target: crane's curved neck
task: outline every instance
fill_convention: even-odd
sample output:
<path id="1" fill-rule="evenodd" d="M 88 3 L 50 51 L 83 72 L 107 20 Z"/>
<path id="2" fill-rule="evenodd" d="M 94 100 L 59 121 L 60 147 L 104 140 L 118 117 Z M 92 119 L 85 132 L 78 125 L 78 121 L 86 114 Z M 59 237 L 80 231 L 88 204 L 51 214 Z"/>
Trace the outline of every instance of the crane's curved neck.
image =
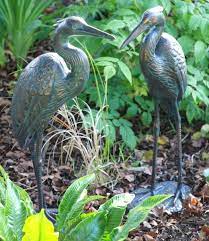
<path id="1" fill-rule="evenodd" d="M 153 26 L 146 36 L 144 38 L 142 44 L 142 55 L 146 55 L 145 58 L 150 58 L 154 57 L 155 54 L 155 50 L 159 40 L 162 34 L 164 27 L 164 25 L 155 25 L 157 26 Z"/>
<path id="2" fill-rule="evenodd" d="M 86 81 L 89 77 L 89 62 L 87 57 L 85 53 L 81 49 L 77 48 L 72 45 L 68 43 L 68 37 L 70 36 L 61 32 L 57 32 L 55 35 L 54 40 L 54 44 L 55 52 L 57 52 L 65 61 L 67 65 L 71 72 L 71 81 L 75 80 L 78 85 L 79 81 L 84 83 L 79 83 L 84 85 Z"/>

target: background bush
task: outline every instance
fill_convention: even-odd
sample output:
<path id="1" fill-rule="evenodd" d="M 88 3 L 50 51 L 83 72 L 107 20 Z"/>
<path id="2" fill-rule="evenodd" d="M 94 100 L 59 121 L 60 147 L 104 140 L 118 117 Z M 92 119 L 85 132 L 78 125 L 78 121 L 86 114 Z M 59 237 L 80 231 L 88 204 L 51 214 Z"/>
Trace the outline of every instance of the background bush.
<path id="1" fill-rule="evenodd" d="M 184 99 L 181 104 L 181 109 L 186 115 L 187 121 L 190 123 L 197 121 L 209 122 L 209 80 L 208 76 L 209 56 L 209 3 L 205 1 L 199 1 L 195 3 L 188 1 L 174 0 L 136 1 L 110 0 L 106 1 L 96 0 L 90 2 L 88 6 L 70 6 L 65 14 L 78 14 L 88 19 L 92 24 L 102 26 L 106 30 L 110 31 L 117 36 L 116 41 L 99 40 L 93 41 L 86 39 L 85 43 L 86 47 L 95 58 L 95 64 L 103 78 L 103 83 L 99 83 L 100 95 L 103 96 L 107 94 L 107 102 L 109 108 L 107 120 L 110 127 L 110 138 L 114 143 L 116 136 L 115 132 L 118 131 L 125 144 L 133 149 L 136 145 L 137 139 L 132 121 L 136 116 L 139 121 L 139 128 L 147 127 L 151 126 L 152 118 L 153 104 L 148 94 L 147 86 L 139 68 L 138 45 L 141 40 L 141 35 L 135 43 L 131 43 L 130 47 L 123 50 L 117 49 L 138 22 L 141 15 L 146 9 L 160 4 L 165 8 L 166 22 L 165 31 L 174 36 L 180 43 L 186 56 L 188 71 L 188 86 Z M 96 106 L 100 106 L 98 95 L 98 88 L 94 83 L 94 76 L 92 75 L 85 92 L 82 96 L 89 102 Z M 109 89 L 106 94 L 102 86 L 106 81 Z M 97 58 L 97 56 L 107 56 L 101 58 Z"/>

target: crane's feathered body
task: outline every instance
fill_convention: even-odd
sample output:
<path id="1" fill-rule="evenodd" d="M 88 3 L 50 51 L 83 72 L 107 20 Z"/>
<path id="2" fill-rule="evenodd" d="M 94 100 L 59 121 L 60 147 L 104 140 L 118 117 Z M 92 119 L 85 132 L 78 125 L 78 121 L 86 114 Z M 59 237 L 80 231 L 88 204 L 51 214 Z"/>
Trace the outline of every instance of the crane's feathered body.
<path id="1" fill-rule="evenodd" d="M 41 156 L 42 138 L 43 133 L 50 119 L 57 110 L 68 100 L 76 96 L 82 91 L 85 84 L 89 77 L 89 73 L 90 71 L 88 59 L 84 51 L 68 43 L 68 37 L 74 35 L 88 35 L 106 38 L 113 40 L 114 36 L 88 25 L 82 18 L 76 17 L 70 17 L 57 22 L 59 23 L 55 31 L 54 46 L 56 53 L 53 52 L 44 54 L 36 58 L 30 63 L 29 63 L 21 74 L 17 82 L 13 97 L 11 114 L 12 118 L 13 132 L 21 147 L 30 149 L 36 177 L 39 197 L 39 209 L 44 208 L 45 207 L 41 180 L 42 174 L 42 160 Z"/>
<path id="2" fill-rule="evenodd" d="M 139 23 L 123 43 L 121 47 L 124 47 L 137 37 L 141 33 L 146 32 L 145 36 L 141 44 L 140 55 L 140 63 L 142 72 L 148 85 L 150 94 L 153 98 L 155 104 L 154 131 L 154 146 L 153 151 L 151 192 L 154 194 L 155 186 L 157 147 L 157 142 L 160 130 L 160 125 L 159 106 L 171 117 L 175 120 L 177 130 L 178 144 L 178 182 L 174 202 L 175 203 L 182 194 L 182 156 L 181 133 L 181 120 L 178 108 L 179 102 L 182 98 L 187 86 L 186 64 L 183 51 L 180 45 L 175 38 L 168 34 L 163 32 L 165 22 L 165 18 L 163 14 L 163 9 L 160 5 L 145 11 Z"/>
<path id="3" fill-rule="evenodd" d="M 57 110 L 60 107 L 69 99 L 74 97 L 81 92 L 89 76 L 89 65 L 88 60 L 84 52 L 75 48 L 69 50 L 69 58 L 68 62 L 56 53 L 46 53 L 34 59 L 24 70 L 20 76 L 16 86 L 15 92 L 13 97 L 12 114 L 14 134 L 21 147 L 29 147 L 33 151 L 33 145 L 38 137 L 42 134 L 52 116 Z"/>
<path id="4" fill-rule="evenodd" d="M 180 45 L 172 36 L 166 33 L 160 33 L 160 28 L 153 27 L 150 31 L 144 38 L 141 45 L 140 60 L 141 68 L 146 80 L 148 84 L 149 90 L 154 99 L 158 101 L 161 106 L 169 115 L 173 116 L 173 113 L 175 100 L 179 101 L 181 100 L 186 89 L 187 84 L 186 69 L 186 64 L 184 54 Z"/>

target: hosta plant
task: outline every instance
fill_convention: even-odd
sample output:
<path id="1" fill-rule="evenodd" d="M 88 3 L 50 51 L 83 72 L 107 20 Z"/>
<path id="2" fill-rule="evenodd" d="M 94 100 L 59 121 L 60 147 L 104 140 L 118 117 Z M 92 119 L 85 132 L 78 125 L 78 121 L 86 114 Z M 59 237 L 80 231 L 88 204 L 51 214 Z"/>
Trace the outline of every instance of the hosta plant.
<path id="1" fill-rule="evenodd" d="M 22 231 L 26 218 L 33 214 L 34 211 L 32 205 L 30 198 L 26 192 L 21 188 L 13 183 L 8 177 L 8 176 L 0 165 L 0 240 L 7 241 L 22 241 L 23 232 Z"/>
<path id="2" fill-rule="evenodd" d="M 86 213 L 84 211 L 85 205 L 94 200 L 104 199 L 104 196 L 96 195 L 88 196 L 86 188 L 95 180 L 95 175 L 93 174 L 82 177 L 73 182 L 67 190 L 61 200 L 58 208 L 58 212 L 54 226 L 46 217 L 43 209 L 39 214 L 34 214 L 32 203 L 28 195 L 24 190 L 13 183 L 8 177 L 2 167 L 0 167 L 0 241 L 57 241 L 57 240 L 64 241 L 121 241 L 126 239 L 130 231 L 138 227 L 140 223 L 144 221 L 151 209 L 162 202 L 170 196 L 166 195 L 160 195 L 151 197 L 147 199 L 142 203 L 130 210 L 125 221 L 124 218 L 127 206 L 133 199 L 135 195 L 126 193 L 116 195 L 102 204 L 97 211 Z"/>

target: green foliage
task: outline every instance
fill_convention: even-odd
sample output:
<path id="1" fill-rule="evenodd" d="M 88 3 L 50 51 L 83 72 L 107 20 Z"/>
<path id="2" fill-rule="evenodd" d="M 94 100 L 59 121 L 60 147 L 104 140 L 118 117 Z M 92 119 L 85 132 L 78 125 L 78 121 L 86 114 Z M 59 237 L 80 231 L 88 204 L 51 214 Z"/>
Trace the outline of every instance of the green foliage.
<path id="1" fill-rule="evenodd" d="M 58 229 L 61 229 L 64 225 L 66 223 L 71 219 L 72 219 L 78 215 L 79 215 L 83 208 L 85 204 L 84 200 L 87 199 L 86 192 L 86 187 L 95 179 L 95 175 L 93 173 L 92 175 L 86 176 L 79 179 L 74 182 L 66 191 L 59 205 L 56 225 Z M 80 203 L 78 205 L 77 201 L 78 202 Z"/>
<path id="2" fill-rule="evenodd" d="M 31 201 L 28 195 L 24 190 L 13 183 L 8 177 L 6 173 L 0 165 L 0 238 L 4 241 L 21 241 L 22 237 L 22 231 L 24 223 L 26 218 L 33 213 L 33 209 Z"/>
<path id="3" fill-rule="evenodd" d="M 93 200 L 103 198 L 100 196 L 87 196 L 86 188 L 90 183 L 94 181 L 95 177 L 93 174 L 81 178 L 72 183 L 64 195 L 59 206 L 56 227 L 60 234 L 59 239 L 65 241 L 69 240 L 76 241 L 121 241 L 126 239 L 130 231 L 138 227 L 141 222 L 143 222 L 148 215 L 151 209 L 165 200 L 170 196 L 166 195 L 161 195 L 150 197 L 129 212 L 126 222 L 122 225 L 127 206 L 133 199 L 135 195 L 127 193 L 116 195 L 101 205 L 98 211 L 85 214 L 83 212 L 85 200 Z"/>
<path id="4" fill-rule="evenodd" d="M 58 241 L 58 233 L 55 233 L 53 224 L 49 221 L 45 215 L 44 210 L 43 208 L 40 212 L 40 213 L 32 215 L 26 219 L 23 229 L 24 235 L 22 239 L 22 241 Z"/>
<path id="5" fill-rule="evenodd" d="M 141 222 L 147 217 L 151 209 L 171 196 L 167 195 L 159 195 L 150 197 L 130 211 L 124 223 L 124 218 L 127 206 L 134 199 L 134 194 L 125 193 L 116 195 L 101 205 L 97 211 L 88 213 L 84 213 L 85 205 L 91 201 L 95 200 L 104 199 L 104 197 L 98 195 L 94 196 L 88 196 L 86 188 L 95 180 L 95 175 L 93 174 L 82 177 L 73 182 L 66 191 L 60 202 L 56 219 L 55 227 L 56 233 L 52 224 L 46 217 L 43 210 L 39 213 L 34 215 L 31 200 L 25 191 L 13 183 L 8 177 L 5 171 L 0 166 L 0 239 L 4 241 L 15 241 L 28 240 L 32 241 L 45 240 L 55 240 L 66 241 L 121 241 L 126 239 L 130 231 L 138 227 Z"/>
<path id="6" fill-rule="evenodd" d="M 52 0 L 47 1 L 31 0 L 0 0 L 0 18 L 2 23 L 4 27 L 3 36 L 4 38 L 1 36 L 2 41 L 0 39 L 0 44 L 2 43 L 3 39 L 6 37 L 9 46 L 18 63 L 21 63 L 26 56 L 29 49 L 35 40 L 36 36 L 37 30 L 42 24 L 41 20 L 39 18 L 44 9 L 52 3 Z M 0 60 L 1 65 L 5 60 L 3 56 L 3 51 L 1 51 Z M 0 46 L 0 50 L 3 46 Z"/>
<path id="7" fill-rule="evenodd" d="M 101 105 L 101 99 L 106 99 L 106 103 L 109 107 L 104 118 L 109 126 L 109 144 L 114 143 L 119 136 L 127 146 L 133 149 L 137 143 L 137 138 L 134 132 L 133 126 L 130 120 L 138 115 L 139 119 L 139 128 L 145 126 L 150 126 L 152 122 L 152 117 L 153 105 L 148 94 L 147 86 L 139 69 L 138 64 L 138 45 L 142 37 L 138 37 L 136 43 L 132 42 L 129 47 L 122 50 L 118 48 L 130 32 L 139 21 L 139 16 L 148 8 L 158 5 L 163 5 L 165 9 L 166 21 L 165 31 L 177 38 L 181 45 L 186 55 L 188 70 L 188 86 L 184 99 L 181 104 L 181 108 L 186 114 L 187 119 L 189 123 L 198 120 L 209 122 L 209 89 L 208 74 L 209 56 L 208 52 L 209 34 L 207 30 L 209 26 L 209 3 L 206 1 L 199 1 L 195 3 L 191 1 L 174 0 L 134 1 L 109 0 L 105 2 L 101 0 L 91 0 L 85 8 L 81 5 L 71 6 L 66 9 L 66 15 L 74 13 L 89 19 L 87 21 L 94 25 L 102 27 L 105 30 L 112 32 L 117 37 L 115 41 L 85 39 L 85 48 L 90 51 L 95 60 L 94 67 L 97 70 L 90 77 L 90 81 L 85 92 L 82 97 L 97 107 Z M 95 78 L 99 80 L 95 85 Z M 98 99 L 98 88 L 100 97 Z"/>

